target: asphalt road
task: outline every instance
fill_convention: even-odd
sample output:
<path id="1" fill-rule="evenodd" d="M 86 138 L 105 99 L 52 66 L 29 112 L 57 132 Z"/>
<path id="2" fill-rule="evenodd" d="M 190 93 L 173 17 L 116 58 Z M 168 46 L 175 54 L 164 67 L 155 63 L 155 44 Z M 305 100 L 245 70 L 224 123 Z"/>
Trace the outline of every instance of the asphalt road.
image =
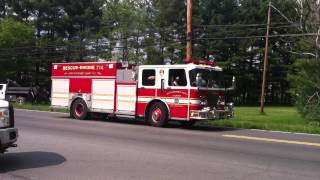
<path id="1" fill-rule="evenodd" d="M 110 121 L 81 121 L 69 119 L 67 114 L 35 112 L 16 110 L 16 124 L 20 131 L 20 135 L 17 148 L 10 149 L 8 153 L 0 156 L 0 180 L 49 180 L 53 179 L 64 180 L 87 180 L 124 179 L 130 180 L 139 179 L 154 180 L 161 179 L 186 180 L 219 179 L 246 180 L 257 179 L 261 180 L 280 179 L 301 180 L 305 179 L 316 180 L 320 179 L 320 136 L 315 136 L 244 130 L 223 129 L 198 126 L 192 129 L 182 129 L 175 125 L 165 129 L 148 127 L 140 121 L 121 120 L 120 122 Z"/>

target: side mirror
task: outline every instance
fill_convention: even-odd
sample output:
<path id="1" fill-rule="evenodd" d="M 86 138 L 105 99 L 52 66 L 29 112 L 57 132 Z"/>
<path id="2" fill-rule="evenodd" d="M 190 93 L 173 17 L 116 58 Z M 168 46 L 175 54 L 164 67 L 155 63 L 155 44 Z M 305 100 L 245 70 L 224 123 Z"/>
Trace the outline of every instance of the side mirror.
<path id="1" fill-rule="evenodd" d="M 235 90 L 236 88 L 236 78 L 237 77 L 233 76 L 232 81 L 232 89 Z"/>
<path id="2" fill-rule="evenodd" d="M 232 83 L 231 87 L 226 88 L 226 91 L 232 91 L 236 89 L 236 79 L 234 75 L 232 79 Z"/>
<path id="3" fill-rule="evenodd" d="M 131 77 L 133 81 L 137 81 L 138 79 L 138 72 L 134 71 L 132 73 L 132 77 Z"/>

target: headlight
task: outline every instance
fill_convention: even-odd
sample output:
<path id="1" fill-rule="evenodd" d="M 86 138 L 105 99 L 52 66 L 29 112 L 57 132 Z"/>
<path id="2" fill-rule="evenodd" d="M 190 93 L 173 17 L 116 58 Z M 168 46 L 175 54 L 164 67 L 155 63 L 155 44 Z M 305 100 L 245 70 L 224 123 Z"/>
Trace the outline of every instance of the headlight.
<path id="1" fill-rule="evenodd" d="M 207 106 L 208 104 L 208 100 L 206 98 L 202 97 L 200 100 L 200 105 L 203 106 Z"/>
<path id="2" fill-rule="evenodd" d="M 0 109 L 0 128 L 3 128 L 10 127 L 10 116 L 9 109 L 1 108 Z"/>
<path id="3" fill-rule="evenodd" d="M 223 97 L 221 96 L 218 97 L 217 105 L 220 106 L 225 106 L 225 101 Z"/>
<path id="4" fill-rule="evenodd" d="M 234 107 L 234 103 L 228 103 L 227 106 L 231 109 L 235 108 Z"/>

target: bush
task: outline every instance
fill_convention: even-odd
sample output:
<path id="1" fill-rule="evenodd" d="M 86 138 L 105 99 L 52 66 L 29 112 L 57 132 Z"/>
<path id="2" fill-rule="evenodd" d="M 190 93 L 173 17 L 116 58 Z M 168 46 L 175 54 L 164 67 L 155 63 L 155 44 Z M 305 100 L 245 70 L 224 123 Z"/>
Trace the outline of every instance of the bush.
<path id="1" fill-rule="evenodd" d="M 312 59 L 303 59 L 294 64 L 294 68 L 291 75 L 290 74 L 290 79 L 293 85 L 292 92 L 296 98 L 296 104 L 299 110 L 306 119 L 320 122 L 320 60 Z"/>
<path id="2" fill-rule="evenodd" d="M 320 121 L 320 99 L 319 92 L 315 92 L 312 96 L 310 96 L 306 102 L 303 112 L 306 118 L 312 120 Z"/>

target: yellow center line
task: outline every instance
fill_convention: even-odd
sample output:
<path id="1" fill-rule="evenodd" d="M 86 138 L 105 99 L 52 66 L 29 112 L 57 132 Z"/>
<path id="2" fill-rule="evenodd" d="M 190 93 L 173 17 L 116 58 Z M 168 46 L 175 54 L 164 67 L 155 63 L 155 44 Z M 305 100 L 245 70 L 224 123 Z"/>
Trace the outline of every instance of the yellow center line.
<path id="1" fill-rule="evenodd" d="M 227 135 L 222 135 L 223 137 L 239 139 L 251 140 L 258 141 L 270 142 L 279 143 L 287 144 L 304 145 L 309 146 L 320 147 L 320 143 L 307 142 L 301 141 L 297 141 L 285 140 L 279 139 L 265 138 L 255 137 L 247 136 L 231 135 L 225 134 Z"/>

